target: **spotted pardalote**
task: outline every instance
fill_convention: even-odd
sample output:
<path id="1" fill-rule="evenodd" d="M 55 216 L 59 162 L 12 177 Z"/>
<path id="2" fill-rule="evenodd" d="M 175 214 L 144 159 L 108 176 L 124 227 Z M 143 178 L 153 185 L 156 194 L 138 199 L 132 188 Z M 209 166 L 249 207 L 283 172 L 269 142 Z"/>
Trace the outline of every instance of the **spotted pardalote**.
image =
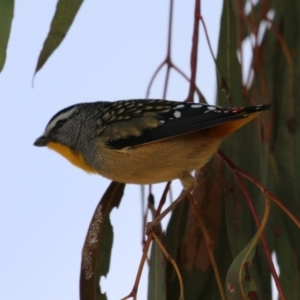
<path id="1" fill-rule="evenodd" d="M 46 146 L 58 152 L 75 165 L 88 172 L 97 173 L 107 178 L 123 183 L 150 184 L 180 179 L 185 189 L 190 190 L 195 186 L 195 179 L 190 173 L 194 170 L 203 166 L 217 150 L 223 139 L 248 122 L 254 119 L 259 113 L 270 108 L 270 105 L 260 105 L 248 107 L 222 107 L 200 103 L 191 103 L 162 100 L 143 100 L 137 99 L 112 102 L 97 102 L 76 104 L 62 110 L 53 116 L 47 125 L 43 135 L 35 141 L 34 146 Z"/>

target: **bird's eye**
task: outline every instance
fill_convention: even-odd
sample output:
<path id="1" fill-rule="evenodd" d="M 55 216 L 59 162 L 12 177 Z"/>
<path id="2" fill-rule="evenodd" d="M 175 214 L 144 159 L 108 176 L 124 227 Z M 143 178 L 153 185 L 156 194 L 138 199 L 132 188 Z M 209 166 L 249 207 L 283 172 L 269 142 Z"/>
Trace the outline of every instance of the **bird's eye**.
<path id="1" fill-rule="evenodd" d="M 58 120 L 55 125 L 54 129 L 56 130 L 60 128 L 65 124 L 67 120 L 65 119 L 61 119 L 63 120 Z"/>

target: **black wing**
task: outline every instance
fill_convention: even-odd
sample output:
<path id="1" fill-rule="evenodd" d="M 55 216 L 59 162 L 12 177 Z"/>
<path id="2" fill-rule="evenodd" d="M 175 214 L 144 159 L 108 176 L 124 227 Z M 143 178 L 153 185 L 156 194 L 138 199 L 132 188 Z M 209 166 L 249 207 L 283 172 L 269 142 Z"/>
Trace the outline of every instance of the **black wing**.
<path id="1" fill-rule="evenodd" d="M 163 100 L 130 100 L 126 101 L 119 101 L 112 104 L 119 108 L 121 117 L 109 121 L 106 144 L 113 149 L 121 149 L 140 145 L 204 129 L 235 120 L 248 117 L 252 114 L 261 111 L 266 110 L 270 108 L 270 104 L 247 107 L 236 107 L 232 108 L 228 107 L 222 107 L 206 104 L 179 102 Z M 130 109 L 126 111 L 125 103 Z"/>

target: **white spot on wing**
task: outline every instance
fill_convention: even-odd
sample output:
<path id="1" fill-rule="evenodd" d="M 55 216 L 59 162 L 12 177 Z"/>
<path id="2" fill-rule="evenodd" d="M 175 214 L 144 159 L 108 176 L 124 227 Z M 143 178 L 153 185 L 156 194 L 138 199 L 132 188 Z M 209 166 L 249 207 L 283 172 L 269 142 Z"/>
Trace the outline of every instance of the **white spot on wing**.
<path id="1" fill-rule="evenodd" d="M 191 108 L 200 108 L 204 105 L 198 104 L 193 104 L 195 105 L 191 105 Z"/>
<path id="2" fill-rule="evenodd" d="M 177 111 L 175 111 L 174 114 L 175 118 L 180 118 L 181 116 L 181 112 Z"/>
<path id="3" fill-rule="evenodd" d="M 177 106 L 173 108 L 174 110 L 183 108 L 186 106 L 183 104 L 179 104 L 181 105 L 177 105 Z"/>
<path id="4" fill-rule="evenodd" d="M 207 106 L 207 109 L 210 110 L 216 110 L 216 107 L 214 106 Z"/>

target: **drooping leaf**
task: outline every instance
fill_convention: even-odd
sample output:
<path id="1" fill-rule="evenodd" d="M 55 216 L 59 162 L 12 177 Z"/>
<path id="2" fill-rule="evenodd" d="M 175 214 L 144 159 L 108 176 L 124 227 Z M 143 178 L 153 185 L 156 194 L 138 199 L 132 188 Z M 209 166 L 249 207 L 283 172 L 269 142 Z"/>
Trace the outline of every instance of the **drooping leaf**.
<path id="1" fill-rule="evenodd" d="M 182 241 L 184 234 L 186 226 L 188 210 L 189 210 L 189 202 L 187 198 L 185 198 L 177 205 L 173 211 L 166 231 L 166 235 L 164 241 L 166 248 L 170 255 L 176 262 L 180 269 L 180 260 L 182 245 Z M 165 278 L 166 285 L 167 299 L 173 299 L 180 294 L 180 290 L 179 283 L 176 273 L 173 267 L 170 262 L 167 262 L 166 267 L 166 280 Z"/>
<path id="2" fill-rule="evenodd" d="M 251 274 L 251 268 L 256 250 L 257 245 L 267 222 L 269 215 L 270 208 L 270 204 L 268 200 L 266 200 L 266 206 L 264 216 L 260 227 L 255 235 L 249 243 L 243 250 L 235 259 L 232 263 L 228 271 L 226 279 L 226 292 L 228 300 L 243 299 L 247 300 L 258 299 L 262 299 L 261 291 L 259 291 L 256 283 L 254 279 Z"/>
<path id="3" fill-rule="evenodd" d="M 14 0 L 1 0 L 0 3 L 0 73 L 5 65 L 7 47 L 10 34 L 12 19 L 13 19 L 14 5 Z"/>
<path id="4" fill-rule="evenodd" d="M 76 16 L 77 13 L 83 1 L 84 0 L 58 0 L 55 13 L 51 25 L 50 30 L 46 39 L 44 42 L 43 48 L 40 53 L 35 71 L 35 74 L 41 69 L 48 59 L 61 43 L 65 37 Z"/>
<path id="5" fill-rule="evenodd" d="M 272 27 L 267 31 L 263 38 L 260 51 L 261 55 L 260 60 L 264 74 L 257 72 L 257 85 L 262 91 L 268 86 L 268 95 L 274 104 L 274 118 L 269 161 L 269 188 L 298 219 L 300 219 L 300 160 L 299 156 L 300 150 L 300 125 L 299 121 L 300 113 L 300 72 L 300 22 L 299 18 L 300 8 L 300 1 L 289 1 L 284 3 L 280 1 L 275 1 L 273 7 L 275 13 Z M 299 230 L 288 217 L 276 207 L 272 224 L 273 239 L 278 263 L 280 270 L 280 281 L 286 299 L 298 299 L 300 294 L 299 276 L 300 268 L 300 253 Z"/>
<path id="6" fill-rule="evenodd" d="M 156 240 L 157 239 L 153 239 L 151 247 L 151 251 L 149 263 L 148 290 L 148 300 L 154 299 L 161 300 L 166 300 L 166 258 L 162 250 Z M 162 240 L 164 239 L 161 223 L 156 226 L 155 230 L 157 237 L 161 242 L 163 244 Z M 154 220 L 156 212 L 153 206 L 154 199 L 152 193 L 148 199 L 150 206 L 150 210 L 152 214 Z"/>
<path id="7" fill-rule="evenodd" d="M 109 270 L 111 251 L 113 240 L 113 232 L 111 223 L 109 217 L 110 213 L 114 207 L 118 207 L 122 198 L 125 185 L 117 182 L 111 182 L 111 183 L 100 201 L 96 209 L 89 227 L 82 253 L 82 258 L 80 280 L 80 300 L 107 300 L 106 294 L 103 294 L 99 283 L 101 276 L 106 276 Z"/>
<path id="8" fill-rule="evenodd" d="M 157 243 L 153 240 L 151 247 L 151 251 L 149 265 L 149 269 L 148 292 L 148 299 L 151 300 L 151 299 L 164 300 L 166 299 L 166 290 L 165 279 L 166 259 L 164 254 Z"/>
<path id="9" fill-rule="evenodd" d="M 253 105 L 253 103 L 261 103 L 258 99 L 253 98 L 253 94 L 245 92 L 247 88 L 243 86 L 242 69 L 238 56 L 243 40 L 244 21 L 241 17 L 243 8 L 239 1 L 229 0 L 224 2 L 220 27 L 220 35 L 217 59 L 218 65 L 231 95 L 231 102 L 230 104 L 221 90 L 218 91 L 218 104 L 223 105 L 242 106 Z M 256 119 L 243 127 L 225 140 L 222 146 L 222 150 L 228 158 L 237 166 L 258 180 L 266 184 L 267 182 L 267 154 L 268 144 L 265 144 L 263 140 L 264 128 L 261 120 L 269 113 L 264 113 L 263 116 Z M 229 241 L 233 258 L 236 258 L 254 236 L 256 229 L 254 224 L 253 217 L 232 171 L 226 168 L 224 173 L 223 196 L 225 208 L 226 221 Z M 264 290 L 265 295 L 271 294 L 270 276 L 270 272 L 263 252 L 258 258 L 260 268 L 252 268 L 252 277 L 259 291 Z M 264 198 L 260 191 L 246 182 L 246 187 L 253 202 L 258 216 L 262 215 L 264 208 Z M 261 272 L 261 268 L 265 272 Z"/>

